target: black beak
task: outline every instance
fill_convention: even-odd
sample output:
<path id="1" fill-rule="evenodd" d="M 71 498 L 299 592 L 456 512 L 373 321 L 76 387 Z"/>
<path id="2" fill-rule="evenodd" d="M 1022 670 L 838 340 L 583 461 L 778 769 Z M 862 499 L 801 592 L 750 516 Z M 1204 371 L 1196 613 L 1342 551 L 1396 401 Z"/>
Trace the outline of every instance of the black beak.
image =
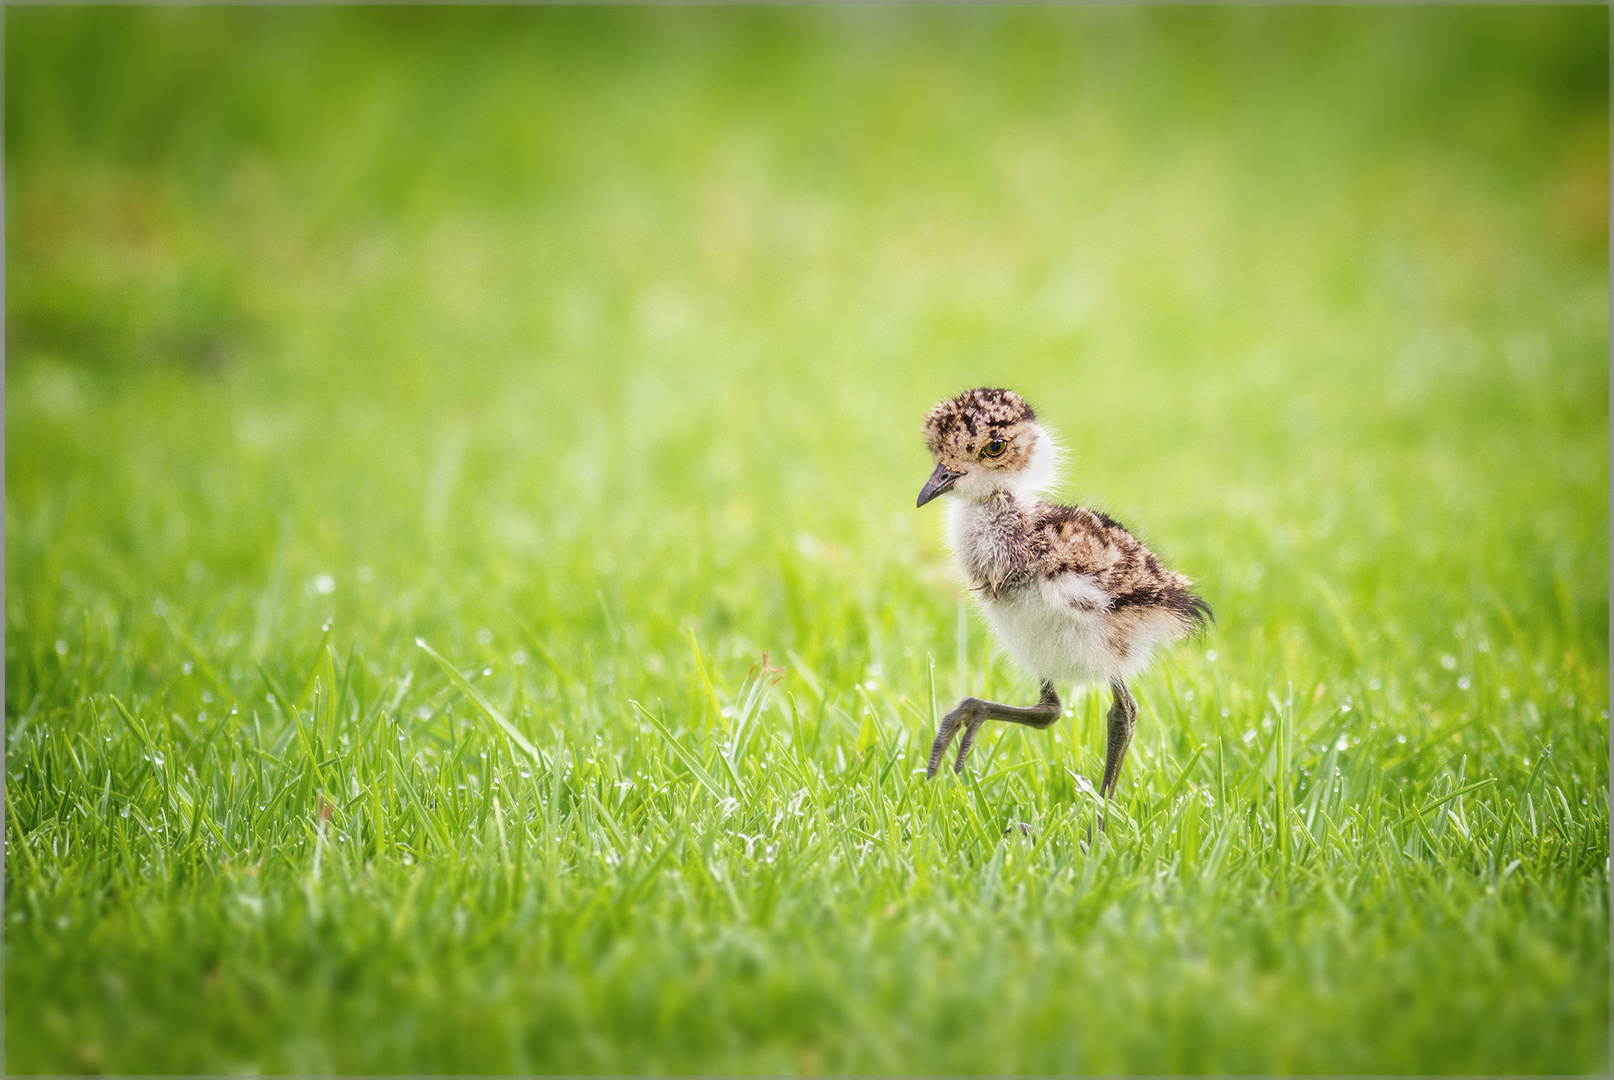
<path id="1" fill-rule="evenodd" d="M 964 473 L 949 470 L 944 466 L 938 464 L 927 482 L 922 489 L 918 497 L 917 506 L 921 507 L 938 496 L 952 489 L 953 485 Z"/>

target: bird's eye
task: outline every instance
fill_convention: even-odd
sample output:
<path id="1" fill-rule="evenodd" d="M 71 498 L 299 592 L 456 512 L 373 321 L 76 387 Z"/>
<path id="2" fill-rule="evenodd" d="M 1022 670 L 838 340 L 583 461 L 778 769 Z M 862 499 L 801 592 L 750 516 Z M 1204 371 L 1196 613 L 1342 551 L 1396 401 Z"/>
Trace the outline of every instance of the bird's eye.
<path id="1" fill-rule="evenodd" d="M 983 450 L 983 454 L 987 457 L 992 458 L 996 458 L 1001 456 L 1005 453 L 1007 446 L 1006 440 L 996 439 L 987 443 Z"/>

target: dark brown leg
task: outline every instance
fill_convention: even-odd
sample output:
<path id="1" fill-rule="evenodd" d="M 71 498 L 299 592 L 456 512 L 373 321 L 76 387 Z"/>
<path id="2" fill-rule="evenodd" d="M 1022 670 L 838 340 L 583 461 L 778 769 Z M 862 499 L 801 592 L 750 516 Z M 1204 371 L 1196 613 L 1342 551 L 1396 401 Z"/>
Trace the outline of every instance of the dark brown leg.
<path id="1" fill-rule="evenodd" d="M 1039 729 L 1045 729 L 1057 721 L 1061 713 L 1060 697 L 1052 683 L 1044 681 L 1041 686 L 1041 697 L 1037 705 L 1030 707 L 1011 706 L 972 697 L 966 698 L 943 718 L 935 740 L 927 769 L 927 778 L 934 777 L 946 749 L 961 726 L 965 730 L 954 766 L 955 772 L 960 772 L 980 727 L 986 720 L 992 719 L 1021 724 Z"/>
<path id="2" fill-rule="evenodd" d="M 1127 750 L 1134 734 L 1137 712 L 1137 704 L 1122 680 L 1116 679 L 1111 684 L 1113 703 L 1108 715 L 1107 748 L 1103 779 L 1100 789 L 1101 797 L 1107 800 L 1113 795 Z M 1101 813 L 1100 830 L 1105 828 L 1105 819 Z"/>

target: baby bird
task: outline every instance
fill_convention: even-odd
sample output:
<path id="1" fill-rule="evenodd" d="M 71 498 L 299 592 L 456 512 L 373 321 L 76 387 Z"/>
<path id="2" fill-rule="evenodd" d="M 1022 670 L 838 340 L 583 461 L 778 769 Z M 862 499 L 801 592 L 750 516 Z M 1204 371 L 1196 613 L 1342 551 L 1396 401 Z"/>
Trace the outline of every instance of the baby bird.
<path id="1" fill-rule="evenodd" d="M 1018 707 L 967 697 L 942 719 L 926 774 L 932 778 L 955 733 L 964 730 L 953 769 L 960 772 L 981 725 L 990 718 L 1045 729 L 1058 719 L 1062 708 L 1056 684 L 1108 684 L 1112 694 L 1101 796 L 1112 795 L 1135 727 L 1137 707 L 1125 681 L 1144 669 L 1157 646 L 1203 630 L 1214 616 L 1187 578 L 1165 568 L 1158 558 L 1116 521 L 1100 512 L 1048 502 L 1037 495 L 1055 481 L 1055 446 L 1028 403 L 1008 389 L 977 388 L 936 404 L 925 420 L 924 435 L 936 466 L 917 498 L 919 507 L 945 493 L 952 493 L 947 516 L 948 543 L 999 642 L 1014 661 L 1041 680 L 1041 698 L 1035 706 Z"/>

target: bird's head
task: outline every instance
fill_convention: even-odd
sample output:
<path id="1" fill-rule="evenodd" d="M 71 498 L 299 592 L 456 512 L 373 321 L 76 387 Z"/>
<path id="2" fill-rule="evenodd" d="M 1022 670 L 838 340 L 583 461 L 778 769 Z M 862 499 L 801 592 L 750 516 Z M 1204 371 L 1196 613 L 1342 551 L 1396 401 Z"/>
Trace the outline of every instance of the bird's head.
<path id="1" fill-rule="evenodd" d="M 1007 389 L 976 388 L 939 403 L 928 413 L 923 431 L 936 468 L 917 499 L 919 507 L 949 490 L 970 499 L 983 499 L 1002 491 L 1027 494 L 1043 489 L 1053 481 L 1056 449 L 1052 439 L 1038 422 L 1031 406 L 1017 394 Z"/>

